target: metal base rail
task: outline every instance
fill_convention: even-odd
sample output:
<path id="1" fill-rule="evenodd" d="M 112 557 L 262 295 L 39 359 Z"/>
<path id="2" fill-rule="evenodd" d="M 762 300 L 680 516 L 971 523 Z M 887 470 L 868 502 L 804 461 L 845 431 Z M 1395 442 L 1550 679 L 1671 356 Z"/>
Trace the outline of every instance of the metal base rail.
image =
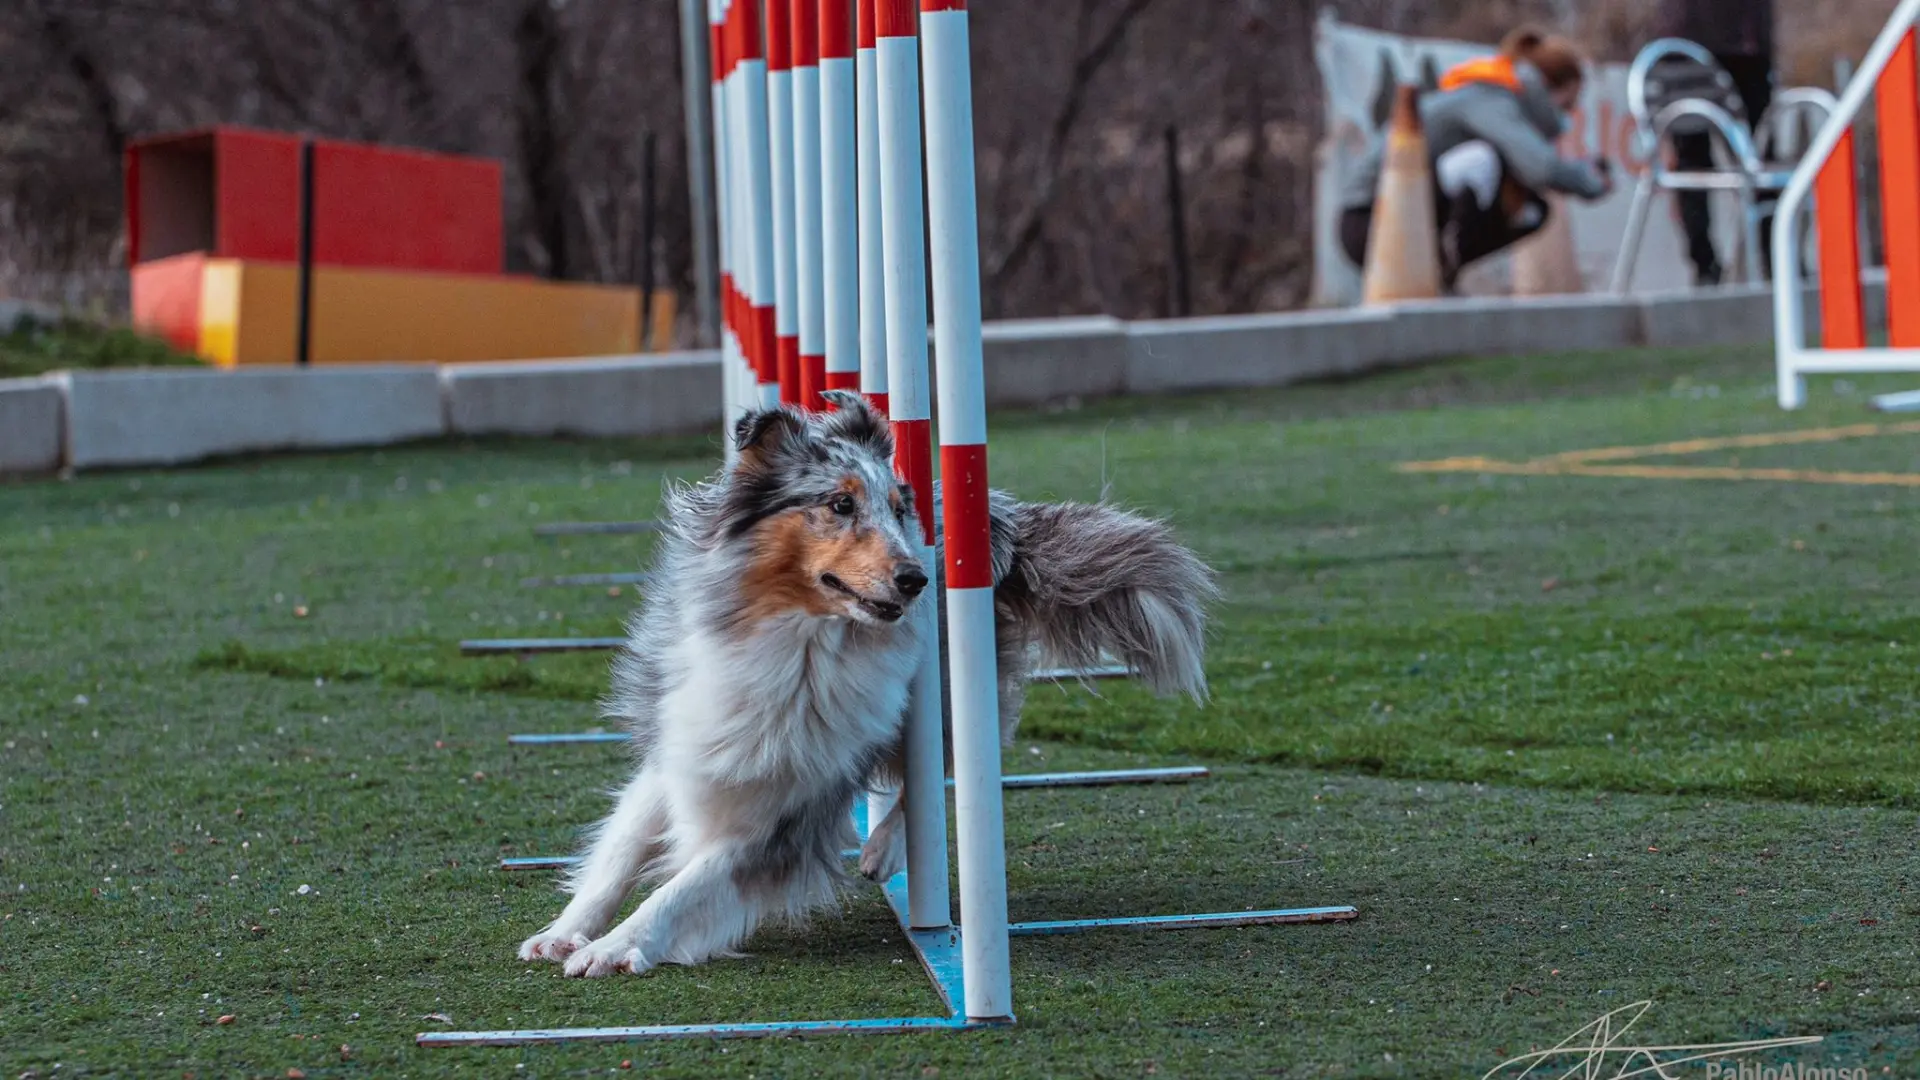
<path id="1" fill-rule="evenodd" d="M 552 537 L 594 535 L 621 535 L 654 534 L 663 531 L 663 524 L 656 520 L 619 522 L 558 522 L 539 525 L 534 528 L 535 536 Z"/>
<path id="2" fill-rule="evenodd" d="M 1007 774 L 1002 777 L 1002 789 L 1006 791 L 1192 782 L 1211 778 L 1210 770 L 1202 765 L 1138 769 L 1049 773 Z M 572 855 L 502 857 L 497 865 L 500 870 L 509 872 L 560 869 L 576 865 L 580 857 Z M 946 785 L 953 786 L 950 777 Z"/>
<path id="3" fill-rule="evenodd" d="M 423 1032 L 416 1035 L 416 1046 L 427 1047 L 510 1046 L 582 1042 L 630 1042 L 700 1038 L 727 1039 L 853 1035 L 947 1033 L 1013 1025 L 1013 1019 L 991 1022 L 971 1021 L 964 1014 L 964 981 L 962 969 L 962 926 L 919 930 L 911 927 L 907 904 L 907 876 L 903 871 L 882 887 L 907 941 L 928 974 L 945 1015 L 924 1017 L 491 1030 Z M 1012 937 L 1043 937 L 1108 930 L 1163 930 L 1210 929 L 1283 924 L 1344 922 L 1358 918 L 1358 910 L 1350 904 L 1237 912 L 1042 921 L 1008 924 Z M 864 838 L 867 828 L 865 802 L 857 800 L 854 812 L 856 828 Z"/>
<path id="4" fill-rule="evenodd" d="M 523 578 L 520 583 L 523 588 L 542 588 L 596 586 L 643 585 L 651 581 L 651 572 L 634 572 L 583 573 L 550 577 L 533 577 Z"/>

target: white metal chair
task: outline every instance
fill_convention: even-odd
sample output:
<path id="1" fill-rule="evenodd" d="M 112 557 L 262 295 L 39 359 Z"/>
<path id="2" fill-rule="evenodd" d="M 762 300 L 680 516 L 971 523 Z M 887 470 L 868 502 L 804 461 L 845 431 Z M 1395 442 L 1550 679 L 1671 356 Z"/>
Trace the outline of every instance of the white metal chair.
<path id="1" fill-rule="evenodd" d="M 1806 143 L 1800 133 L 1817 128 L 1835 107 L 1835 97 L 1820 89 L 1793 89 L 1780 94 L 1769 112 L 1750 131 L 1743 101 L 1733 80 L 1706 48 L 1687 40 L 1670 38 L 1651 43 L 1637 55 L 1628 77 L 1629 108 L 1635 123 L 1635 148 L 1649 163 L 1636 185 L 1625 235 L 1612 282 L 1616 294 L 1629 290 L 1655 196 L 1662 191 L 1733 192 L 1742 207 L 1739 261 L 1748 282 L 1757 284 L 1764 279 L 1760 227 L 1790 180 L 1793 167 Z M 1725 164 L 1706 170 L 1672 168 L 1667 157 L 1674 136 L 1708 134 Z"/>

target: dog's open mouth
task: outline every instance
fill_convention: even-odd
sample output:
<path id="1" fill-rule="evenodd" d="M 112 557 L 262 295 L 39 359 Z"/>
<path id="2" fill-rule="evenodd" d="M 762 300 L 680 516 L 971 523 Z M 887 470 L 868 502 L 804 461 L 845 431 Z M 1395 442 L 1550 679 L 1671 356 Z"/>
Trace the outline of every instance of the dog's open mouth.
<path id="1" fill-rule="evenodd" d="M 847 596 L 855 601 L 861 609 L 874 617 L 886 622 L 896 621 L 902 617 L 904 609 L 901 604 L 890 601 L 873 599 L 865 596 L 850 587 L 835 575 L 829 573 L 821 575 L 820 582 L 829 589 Z"/>

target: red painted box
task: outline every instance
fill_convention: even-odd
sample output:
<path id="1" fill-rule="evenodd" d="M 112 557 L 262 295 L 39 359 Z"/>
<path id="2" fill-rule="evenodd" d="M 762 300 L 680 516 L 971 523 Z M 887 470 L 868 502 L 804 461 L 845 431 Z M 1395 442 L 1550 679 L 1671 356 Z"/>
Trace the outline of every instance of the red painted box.
<path id="1" fill-rule="evenodd" d="M 320 266 L 499 275 L 503 268 L 502 170 L 496 161 L 330 140 L 314 140 L 314 261 Z M 221 258 L 290 263 L 298 257 L 300 136 L 225 126 L 139 141 L 128 149 L 126 171 L 129 259 L 134 266 L 191 252 Z"/>

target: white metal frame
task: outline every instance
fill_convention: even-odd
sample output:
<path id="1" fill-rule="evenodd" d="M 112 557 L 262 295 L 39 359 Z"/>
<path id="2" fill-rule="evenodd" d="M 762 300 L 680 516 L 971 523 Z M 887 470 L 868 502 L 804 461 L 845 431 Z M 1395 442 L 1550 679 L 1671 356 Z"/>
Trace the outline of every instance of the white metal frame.
<path id="1" fill-rule="evenodd" d="M 1920 23 L 1920 0 L 1901 1 L 1793 173 L 1777 207 L 1774 223 L 1774 291 L 1777 395 L 1782 409 L 1797 409 L 1805 403 L 1805 374 L 1815 373 L 1920 372 L 1920 349 L 1868 348 L 1853 350 L 1830 350 L 1808 346 L 1801 250 L 1804 234 L 1795 224 L 1807 208 L 1818 174 L 1853 123 L 1873 99 L 1877 86 L 1907 33 Z M 1912 304 L 1920 299 L 1898 298 Z M 1904 193 L 1909 199 L 1920 193 Z"/>
<path id="2" fill-rule="evenodd" d="M 1773 196 L 1785 188 L 1789 174 L 1764 160 L 1748 127 L 1719 103 L 1699 98 L 1682 98 L 1652 113 L 1647 89 L 1657 64 L 1677 56 L 1725 77 L 1724 69 L 1707 49 L 1686 39 L 1666 38 L 1651 43 L 1637 54 L 1628 77 L 1629 108 L 1636 126 L 1636 148 L 1649 162 L 1636 184 L 1624 237 L 1613 278 L 1613 292 L 1624 295 L 1630 288 L 1655 196 L 1662 191 L 1732 192 L 1738 197 L 1742 210 L 1741 259 L 1749 284 L 1762 281 L 1760 226 Z M 1702 120 L 1732 161 L 1731 169 L 1677 170 L 1668 167 L 1664 152 L 1672 138 L 1674 125 L 1686 119 Z M 1751 118 L 1757 131 L 1768 127 L 1773 108 L 1767 117 Z M 1796 98 L 1794 108 L 1805 108 Z"/>

